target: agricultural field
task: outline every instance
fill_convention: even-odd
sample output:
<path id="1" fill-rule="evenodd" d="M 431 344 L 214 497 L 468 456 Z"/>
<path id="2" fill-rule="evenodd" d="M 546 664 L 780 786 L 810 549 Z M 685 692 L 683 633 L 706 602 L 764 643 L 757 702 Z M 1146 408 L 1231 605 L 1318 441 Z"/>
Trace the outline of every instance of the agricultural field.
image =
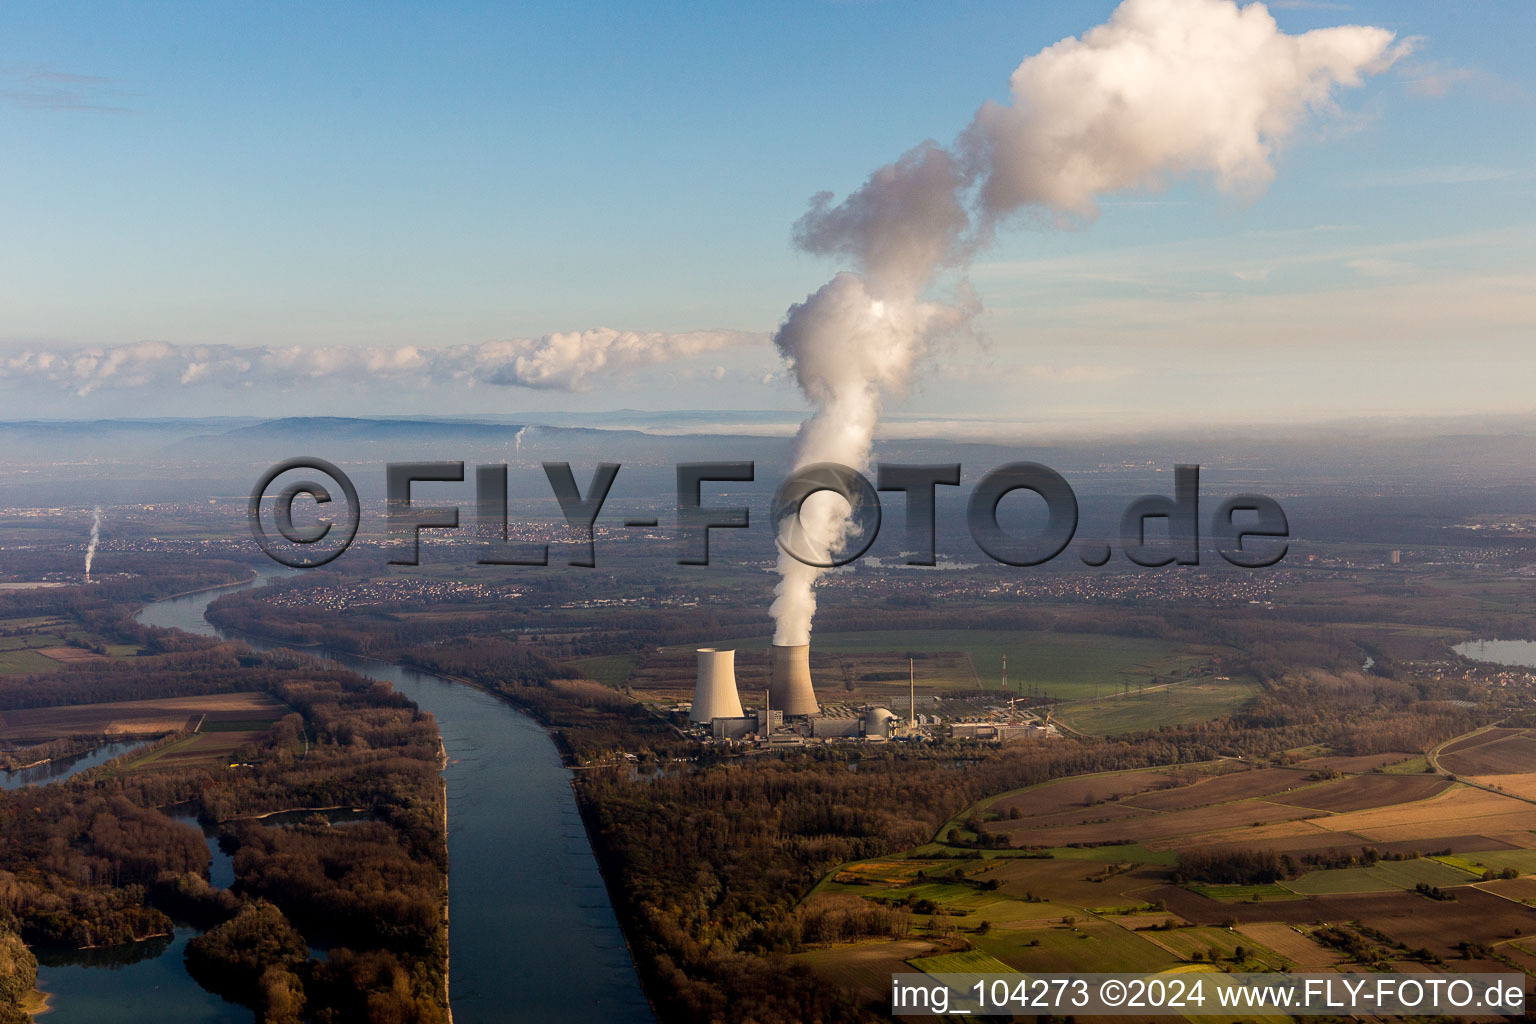
<path id="1" fill-rule="evenodd" d="M 1055 717 L 1078 732 L 1093 735 L 1116 735 L 1205 721 L 1233 712 L 1257 693 L 1258 687 L 1248 680 L 1206 677 L 1148 688 L 1143 691 L 1067 703 L 1058 709 Z"/>
<path id="2" fill-rule="evenodd" d="M 1497 850 L 1472 851 L 1460 855 L 1436 858 L 1444 862 L 1479 875 L 1486 870 L 1502 871 L 1507 868 L 1512 868 L 1522 874 L 1536 874 L 1536 849 Z"/>
<path id="3" fill-rule="evenodd" d="M 1536 765 L 1536 730 L 1498 728 L 1485 731 L 1446 745 L 1439 752 L 1439 760 L 1443 768 L 1460 776 L 1518 775 L 1530 772 Z"/>
<path id="4" fill-rule="evenodd" d="M 1294 762 L 1292 767 L 1305 768 L 1315 770 L 1329 770 L 1354 774 L 1369 772 L 1376 770 L 1391 771 L 1391 766 L 1402 764 L 1417 760 L 1420 772 L 1426 764 L 1422 757 L 1405 759 L 1400 753 L 1383 753 L 1377 754 L 1342 756 L 1313 756 Z M 1405 772 L 1398 771 L 1392 773 L 1401 774 Z"/>
<path id="5" fill-rule="evenodd" d="M 1314 819 L 1311 823 L 1329 831 L 1349 833 L 1378 843 L 1412 841 L 1425 836 L 1479 834 L 1502 840 L 1509 835 L 1512 845 L 1523 845 L 1515 839 L 1529 839 L 1531 827 L 1536 827 L 1536 806 L 1512 797 L 1457 785 L 1426 799 L 1354 810 Z"/>
<path id="6" fill-rule="evenodd" d="M 256 729 L 209 731 L 205 725 L 203 730 L 136 757 L 122 764 L 120 770 L 126 772 L 151 769 L 199 767 L 220 768 L 240 761 L 238 754 L 241 747 L 253 741 L 272 724 L 269 720 Z"/>
<path id="7" fill-rule="evenodd" d="M 1268 883 L 1251 885 L 1237 884 L 1190 884 L 1190 890 L 1209 899 L 1230 903 L 1258 903 L 1276 901 L 1288 901 L 1302 898 L 1295 890 L 1277 884 Z"/>
<path id="8" fill-rule="evenodd" d="M 1346 959 L 1343 954 L 1318 942 L 1311 937 L 1311 930 L 1305 927 L 1276 923 L 1239 925 L 1236 931 L 1254 942 L 1275 952 L 1297 969 L 1308 970 L 1327 969 L 1343 963 Z"/>
<path id="9" fill-rule="evenodd" d="M 129 645 L 105 644 L 101 638 L 65 618 L 54 616 L 0 618 L 0 675 L 45 673 L 55 671 L 65 665 L 101 660 L 108 657 L 125 657 L 138 654 L 139 648 Z"/>
<path id="10" fill-rule="evenodd" d="M 1007 973 L 1016 973 L 1012 967 L 979 950 L 970 950 L 962 952 L 952 953 L 914 959 L 911 965 L 929 973 L 979 973 L 984 974 Z"/>
<path id="11" fill-rule="evenodd" d="M 625 655 L 607 655 L 576 660 L 570 663 L 580 669 L 587 677 L 610 687 L 621 688 L 627 684 L 635 666 L 635 658 Z"/>
<path id="12" fill-rule="evenodd" d="M 1132 797 L 1124 802 L 1130 806 L 1151 811 L 1180 811 L 1260 797 L 1270 797 L 1311 786 L 1308 774 L 1285 768 L 1260 768 L 1198 778 L 1169 790 Z"/>
<path id="13" fill-rule="evenodd" d="M 0 674 L 19 675 L 34 674 L 55 671 L 61 667 L 60 663 L 32 648 L 13 648 L 8 650 L 0 650 Z"/>
<path id="14" fill-rule="evenodd" d="M 1244 961 L 1254 961 L 1272 969 L 1278 969 L 1286 964 L 1286 959 L 1275 951 L 1268 950 L 1259 942 L 1235 929 L 1206 926 L 1194 926 L 1152 934 L 1152 939 L 1172 952 L 1182 960 L 1195 960 L 1197 955 L 1206 960 L 1231 961 L 1240 950 L 1245 954 Z"/>
<path id="15" fill-rule="evenodd" d="M 1472 775 L 1465 776 L 1467 781 L 1492 788 L 1526 800 L 1536 802 L 1536 771 L 1519 773 Z"/>
<path id="16" fill-rule="evenodd" d="M 897 702 L 908 693 L 909 657 L 915 662 L 915 686 L 920 693 L 985 692 L 1002 695 L 1002 659 L 1009 659 L 1009 690 L 1015 694 L 1045 696 L 1060 700 L 1092 700 L 1177 680 L 1211 676 L 1212 659 L 1225 653 L 1222 648 L 1107 635 L 991 630 L 912 630 L 896 632 L 818 633 L 812 647 L 812 674 L 826 700 L 845 696 L 880 702 Z M 676 646 L 662 649 L 636 668 L 629 684 L 642 691 L 691 695 L 695 670 L 694 647 Z M 716 642 L 711 645 L 737 649 L 737 681 L 744 695 L 767 687 L 769 637 L 755 637 Z M 1214 701 L 1211 692 L 1202 692 L 1191 703 Z M 1147 693 L 1149 715 L 1156 704 Z"/>
<path id="17" fill-rule="evenodd" d="M 1531 906 L 1536 906 L 1536 877 L 1522 877 L 1513 879 L 1502 879 L 1481 883 L 1479 888 L 1505 898 Z"/>
<path id="18" fill-rule="evenodd" d="M 913 971 L 912 962 L 934 953 L 940 948 L 932 943 L 918 940 L 900 940 L 835 946 L 794 954 L 793 960 L 834 981 L 840 989 L 863 1003 L 889 1003 L 891 990 L 891 974 Z"/>
<path id="19" fill-rule="evenodd" d="M 975 940 L 979 948 L 1014 969 L 1027 972 L 1153 972 L 1167 969 L 1180 961 L 1176 956 L 1141 933 L 1130 932 L 1107 920 L 1076 918 L 1016 931 L 995 929 Z"/>
<path id="20" fill-rule="evenodd" d="M 1381 892 L 1413 889 L 1420 884 L 1443 887 L 1468 884 L 1478 877 L 1433 858 L 1417 858 L 1403 861 L 1383 861 L 1368 867 L 1329 869 L 1309 872 L 1283 883 L 1283 887 L 1302 895 Z"/>
<path id="21" fill-rule="evenodd" d="M 230 736 L 256 729 L 264 730 L 283 713 L 283 707 L 263 692 L 238 693 L 11 710 L 0 713 L 0 745 L 21 746 L 74 736 L 144 736 L 161 735 L 201 726 L 210 733 L 226 722 L 240 725 Z"/>
<path id="22" fill-rule="evenodd" d="M 1000 970 L 973 965 L 994 962 L 1016 971 L 1171 971 L 1208 967 L 1256 970 L 1358 970 L 1364 967 L 1312 935 L 1323 921 L 1342 927 L 1400 970 L 1525 970 L 1536 980 L 1536 939 L 1520 938 L 1536 934 L 1536 805 L 1423 772 L 1423 756 L 1407 752 L 1345 757 L 1311 749 L 1262 765 L 1231 758 L 1196 765 L 1083 775 L 984 799 L 941 829 L 938 839 L 907 854 L 842 865 L 811 896 L 857 897 L 910 912 L 910 935 L 931 945 L 904 963 L 927 970 Z M 1293 858 L 1279 879 L 1261 884 L 1215 884 L 1179 875 L 1181 853 L 1214 850 L 1270 850 Z M 806 956 L 817 971 L 853 971 L 865 947 L 889 967 L 897 944 L 884 940 Z M 960 824 L 974 817 L 985 834 L 1007 837 L 1008 847 L 972 849 L 974 835 Z M 1462 941 L 1490 946 L 1493 960 L 1465 959 Z M 1508 751 L 1508 735 L 1462 745 L 1464 757 L 1489 744 Z M 1519 872 L 1516 879 L 1482 882 L 1484 871 Z"/>
<path id="23" fill-rule="evenodd" d="M 1437 776 L 1380 774 L 1351 777 L 1308 787 L 1300 792 L 1274 797 L 1280 802 L 1317 810 L 1336 812 L 1358 811 L 1377 807 L 1401 805 L 1428 799 L 1446 791 L 1452 783 Z"/>

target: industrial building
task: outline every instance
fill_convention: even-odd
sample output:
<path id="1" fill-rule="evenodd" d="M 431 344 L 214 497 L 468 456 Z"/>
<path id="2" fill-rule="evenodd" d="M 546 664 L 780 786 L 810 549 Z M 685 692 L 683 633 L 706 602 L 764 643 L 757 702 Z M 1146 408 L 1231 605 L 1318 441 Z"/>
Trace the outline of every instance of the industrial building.
<path id="1" fill-rule="evenodd" d="M 744 714 L 737 687 L 735 675 L 735 651 L 701 647 L 697 652 L 698 663 L 695 694 L 689 719 L 693 724 L 708 725 L 716 718 L 740 719 Z"/>
<path id="2" fill-rule="evenodd" d="M 696 648 L 697 670 L 693 702 L 687 712 L 688 724 L 708 730 L 709 737 L 718 742 L 752 740 L 769 746 L 841 739 L 884 741 L 903 733 L 900 717 L 887 707 L 865 707 L 855 711 L 838 705 L 825 717 L 816 697 L 810 671 L 809 645 L 776 645 L 770 647 L 770 680 L 761 709 L 749 711 L 742 706 L 735 673 L 735 651 L 708 647 Z"/>
<path id="3" fill-rule="evenodd" d="M 809 645 L 775 645 L 771 647 L 769 699 L 772 707 L 783 712 L 786 717 L 816 716 L 820 710 L 815 694 L 810 671 L 809 656 Z"/>
<path id="4" fill-rule="evenodd" d="M 973 739 L 997 742 L 1005 742 L 1024 738 L 1054 735 L 1054 728 L 1038 722 L 1026 723 L 967 722 L 952 724 L 950 733 L 954 739 Z"/>
<path id="5" fill-rule="evenodd" d="M 716 717 L 709 722 L 712 738 L 718 741 L 729 740 L 740 740 L 756 734 L 760 731 L 760 720 L 758 715 L 745 715 L 738 717 Z"/>

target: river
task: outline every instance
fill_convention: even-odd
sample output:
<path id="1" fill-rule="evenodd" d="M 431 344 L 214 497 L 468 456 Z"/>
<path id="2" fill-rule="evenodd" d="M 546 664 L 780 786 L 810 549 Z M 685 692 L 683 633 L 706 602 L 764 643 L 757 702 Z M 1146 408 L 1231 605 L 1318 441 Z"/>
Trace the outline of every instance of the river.
<path id="1" fill-rule="evenodd" d="M 86 752 L 14 770 L 0 771 L 0 788 L 11 789 L 63 781 L 78 773 L 105 763 L 144 744 L 140 741 L 113 741 Z"/>
<path id="2" fill-rule="evenodd" d="M 570 771 L 564 767 L 550 738 L 538 724 L 499 698 L 435 675 L 313 648 L 295 648 L 241 637 L 259 650 L 287 649 L 327 657 L 357 673 L 386 682 L 436 716 L 449 761 L 446 771 L 450 867 L 450 991 L 455 1024 L 561 1020 L 564 1024 L 654 1022 L 575 805 Z M 195 1022 L 249 1024 L 253 1015 L 202 991 L 183 970 L 179 957 L 189 934 L 181 929 L 160 955 L 102 972 L 77 962 L 39 966 L 40 986 L 54 995 L 48 1024 Z M 167 599 L 145 607 L 139 622 L 232 640 L 203 618 L 209 602 L 236 589 L 265 585 L 271 574 L 250 583 Z M 173 989 L 183 1002 L 151 997 Z M 98 1011 L 111 1004 L 108 1017 Z"/>

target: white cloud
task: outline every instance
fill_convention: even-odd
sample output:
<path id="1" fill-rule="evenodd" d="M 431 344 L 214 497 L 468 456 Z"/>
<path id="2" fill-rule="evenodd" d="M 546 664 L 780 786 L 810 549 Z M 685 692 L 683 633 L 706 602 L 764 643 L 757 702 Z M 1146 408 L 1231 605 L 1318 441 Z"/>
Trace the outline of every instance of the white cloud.
<path id="1" fill-rule="evenodd" d="M 0 382 L 52 384 L 83 396 L 100 389 L 283 386 L 306 382 L 488 385 L 564 391 L 585 391 L 591 380 L 763 340 L 765 335 L 723 330 L 676 333 L 645 333 L 601 328 L 526 338 L 438 348 L 417 347 L 173 345 L 161 342 L 142 342 L 109 347 L 16 346 L 0 351 Z"/>
<path id="2" fill-rule="evenodd" d="M 1472 89 L 1489 98 L 1504 100 L 1523 98 L 1527 94 L 1521 85 L 1503 77 L 1478 68 L 1459 66 L 1437 60 L 1404 62 L 1398 69 L 1409 92 L 1419 96 L 1438 98 L 1445 96 L 1453 90 L 1463 88 Z"/>

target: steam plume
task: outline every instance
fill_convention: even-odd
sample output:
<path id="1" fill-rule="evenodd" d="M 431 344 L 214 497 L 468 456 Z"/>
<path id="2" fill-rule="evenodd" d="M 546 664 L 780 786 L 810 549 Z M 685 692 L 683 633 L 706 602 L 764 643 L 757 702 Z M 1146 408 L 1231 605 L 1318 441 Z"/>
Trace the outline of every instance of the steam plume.
<path id="1" fill-rule="evenodd" d="M 93 510 L 93 519 L 90 537 L 85 557 L 85 576 L 88 581 L 91 574 L 93 561 L 100 537 L 100 529 L 102 518 L 102 510 L 99 506 Z"/>
<path id="2" fill-rule="evenodd" d="M 773 340 L 815 410 L 797 435 L 796 466 L 829 460 L 865 470 L 883 403 L 910 390 L 914 371 L 942 336 L 961 330 L 980 309 L 961 279 L 948 303 L 928 297 L 943 271 L 962 269 L 1004 221 L 1021 214 L 1044 226 L 1090 222 L 1097 214 L 1096 198 L 1111 192 L 1162 188 L 1181 178 L 1207 178 L 1224 192 L 1256 196 L 1274 176 L 1272 157 L 1310 115 L 1334 112 L 1333 91 L 1386 68 L 1409 49 L 1385 29 L 1352 25 L 1289 35 L 1281 32 L 1262 2 L 1240 7 L 1231 0 L 1126 0 L 1104 24 L 1025 59 L 1010 78 L 1012 104 L 985 103 L 950 148 L 924 141 L 838 203 L 822 192 L 795 226 L 795 243 L 807 252 L 844 257 L 853 265 L 789 311 Z M 815 608 L 814 585 L 822 572 L 781 553 L 773 614 L 776 644 L 807 644 Z M 824 554 L 843 547 L 850 527 L 845 502 L 819 493 L 801 511 L 807 539 Z"/>

